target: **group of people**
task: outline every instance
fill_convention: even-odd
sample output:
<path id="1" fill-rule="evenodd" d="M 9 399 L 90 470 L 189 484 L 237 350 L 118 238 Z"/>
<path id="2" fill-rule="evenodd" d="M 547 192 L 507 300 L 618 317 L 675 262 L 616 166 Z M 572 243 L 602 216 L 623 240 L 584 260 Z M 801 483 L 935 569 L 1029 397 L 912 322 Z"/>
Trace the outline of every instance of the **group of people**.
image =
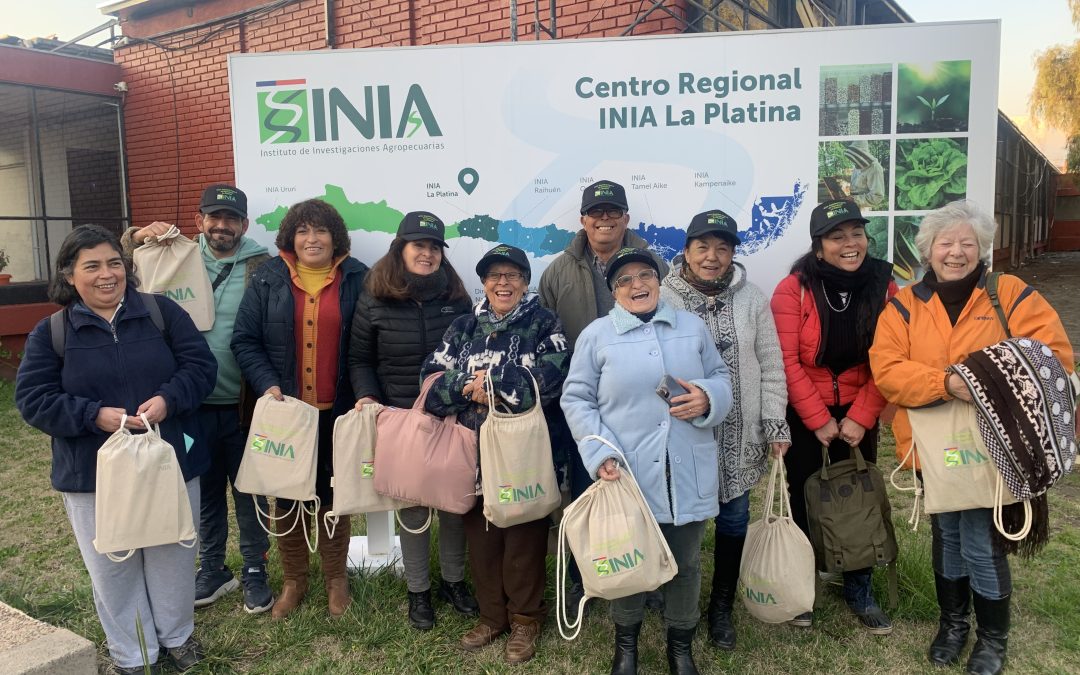
<path id="1" fill-rule="evenodd" d="M 925 279 L 898 292 L 888 263 L 868 257 L 865 220 L 852 200 L 822 203 L 810 214 L 810 247 L 768 298 L 733 257 L 740 242 L 736 220 L 719 209 L 698 214 L 688 223 L 685 247 L 670 267 L 629 229 L 628 201 L 622 185 L 604 180 L 583 189 L 579 233 L 541 276 L 533 294 L 530 260 L 518 247 L 500 244 L 483 255 L 475 269 L 485 292 L 476 304 L 446 254 L 445 225 L 434 213 L 406 213 L 387 252 L 371 269 L 350 255 L 348 227 L 332 206 L 315 199 L 291 206 L 278 228 L 276 257 L 248 237 L 245 193 L 224 184 L 206 188 L 196 220 L 203 261 L 213 287 L 216 321 L 201 336 L 183 310 L 169 299 L 139 294 L 130 249 L 170 229 L 165 222 L 128 230 L 120 239 L 96 225 L 76 228 L 61 247 L 49 294 L 64 310 L 62 350 L 45 319 L 29 336 L 16 387 L 16 404 L 26 420 L 52 437 L 53 474 L 93 584 L 96 605 L 117 673 L 143 672 L 135 616 L 141 617 L 149 663 L 166 654 L 182 671 L 203 657 L 193 635 L 195 607 L 211 604 L 242 584 L 244 611 L 287 618 L 307 596 L 310 559 L 300 526 L 277 538 L 284 582 L 276 599 L 267 582 L 266 503 L 233 490 L 243 567 L 239 582 L 225 564 L 228 486 L 235 483 L 255 397 L 295 397 L 319 409 L 317 492 L 325 511 L 333 508 L 332 428 L 336 417 L 369 404 L 411 407 L 427 374 L 442 373 L 422 403 L 427 411 L 477 431 L 495 406 L 516 414 L 543 406 L 557 466 L 574 499 L 596 480 L 619 480 L 625 468 L 633 473 L 678 565 L 677 575 L 657 592 L 613 600 L 614 673 L 637 673 L 637 643 L 647 604 L 663 611 L 671 673 L 696 673 L 691 645 L 700 619 L 702 541 L 711 518 L 716 530 L 707 614 L 709 641 L 720 649 L 735 649 L 734 607 L 751 493 L 773 456 L 786 464 L 794 521 L 808 531 L 803 485 L 820 466 L 823 445 L 833 460 L 846 459 L 855 445 L 868 462 L 876 460 L 879 420 L 887 401 L 900 407 L 895 426 L 898 452 L 911 446 L 903 410 L 967 395 L 946 369 L 969 352 L 1005 338 L 985 289 L 995 223 L 969 203 L 954 203 L 925 216 L 916 244 L 929 268 Z M 478 650 L 505 636 L 504 660 L 517 664 L 533 657 L 548 610 L 545 600 L 548 517 L 502 529 L 485 520 L 482 495 L 465 515 L 437 512 L 440 579 L 434 594 L 462 615 L 479 617 L 460 642 L 465 650 Z M 124 562 L 114 563 L 94 550 L 95 452 L 122 423 L 141 431 L 140 413 L 173 445 L 199 525 L 198 570 L 194 550 L 178 544 L 143 549 Z M 993 543 L 989 508 L 933 516 L 933 565 L 942 620 L 928 655 L 933 664 L 955 664 L 965 646 L 973 602 L 979 636 L 968 662 L 969 673 L 998 673 L 1005 660 L 1011 588 L 1007 558 Z M 1013 333 L 1042 339 L 1071 373 L 1072 351 L 1054 309 L 1018 278 L 1003 275 L 997 292 Z M 428 631 L 435 624 L 425 507 L 399 511 L 410 625 Z M 334 535 L 320 531 L 318 547 L 331 616 L 344 615 L 351 602 L 346 566 L 350 527 L 346 516 Z M 893 624 L 873 598 L 870 568 L 843 572 L 843 598 L 860 623 L 873 635 L 889 634 Z M 582 597 L 581 570 L 571 564 L 571 601 Z M 146 303 L 157 303 L 165 325 L 159 328 Z M 791 622 L 809 628 L 814 616 L 807 612 Z M 292 504 L 277 499 L 275 514 L 287 514 Z M 476 593 L 466 583 L 466 555 Z M 587 436 L 610 440 L 621 454 Z"/>

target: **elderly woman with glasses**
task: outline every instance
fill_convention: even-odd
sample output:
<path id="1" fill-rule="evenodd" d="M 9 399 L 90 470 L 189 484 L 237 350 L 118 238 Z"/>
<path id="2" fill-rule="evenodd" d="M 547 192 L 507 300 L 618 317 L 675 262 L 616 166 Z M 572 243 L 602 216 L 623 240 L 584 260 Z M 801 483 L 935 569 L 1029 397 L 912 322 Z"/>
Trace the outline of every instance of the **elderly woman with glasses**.
<path id="1" fill-rule="evenodd" d="M 590 324 L 578 337 L 561 404 L 589 475 L 604 480 L 619 480 L 623 461 L 636 478 L 678 565 L 678 574 L 663 587 L 668 665 L 672 673 L 697 673 L 690 648 L 699 618 L 700 552 L 706 521 L 718 514 L 718 469 L 713 428 L 725 418 L 733 402 L 728 370 L 704 321 L 661 300 L 658 264 L 647 251 L 623 247 L 608 262 L 607 279 L 616 303 L 611 312 Z M 615 652 L 611 672 L 620 674 L 637 672 L 637 641 L 644 613 L 645 593 L 614 600 L 610 605 L 615 626 Z M 592 435 L 603 437 L 622 449 L 622 456 L 615 456 L 605 444 L 583 438 Z M 597 571 L 582 569 L 582 575 Z"/>
<path id="2" fill-rule="evenodd" d="M 525 252 L 513 246 L 498 245 L 480 258 L 475 270 L 483 282 L 485 296 L 470 313 L 455 319 L 445 333 L 442 343 L 423 365 L 422 378 L 439 371 L 445 374 L 437 380 L 425 400 L 425 410 L 439 416 L 456 414 L 458 423 L 477 431 L 488 417 L 488 409 L 497 406 L 512 413 L 523 413 L 536 407 L 534 380 L 539 391 L 541 406 L 558 399 L 569 362 L 568 344 L 557 316 L 540 305 L 537 294 L 527 292 L 532 271 Z M 509 631 L 503 659 L 512 665 L 532 659 L 547 610 L 544 598 L 549 523 L 547 517 L 501 529 L 486 520 L 483 501 L 493 495 L 482 495 L 463 520 L 481 620 L 460 639 L 466 651 L 479 650 Z M 484 380 L 489 376 L 496 400 L 489 400 Z"/>

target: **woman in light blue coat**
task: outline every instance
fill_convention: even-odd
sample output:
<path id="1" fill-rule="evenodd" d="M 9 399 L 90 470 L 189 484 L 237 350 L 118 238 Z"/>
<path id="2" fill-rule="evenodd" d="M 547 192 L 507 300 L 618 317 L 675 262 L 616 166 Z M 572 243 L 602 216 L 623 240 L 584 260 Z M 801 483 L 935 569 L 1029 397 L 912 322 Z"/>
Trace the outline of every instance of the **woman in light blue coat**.
<path id="1" fill-rule="evenodd" d="M 617 303 L 612 311 L 591 324 L 579 335 L 560 403 L 575 439 L 598 434 L 621 449 L 678 563 L 678 575 L 664 586 L 668 662 L 672 673 L 697 673 L 690 648 L 699 617 L 700 551 L 706 521 L 718 514 L 718 469 L 713 427 L 723 422 L 733 402 L 728 371 L 704 322 L 699 317 L 660 302 L 659 274 L 654 259 L 641 249 L 623 248 L 608 263 L 607 279 Z M 636 673 L 637 641 L 644 612 L 645 593 L 612 601 L 611 609 L 616 628 L 612 674 Z M 617 480 L 622 459 L 601 443 L 579 440 L 579 451 L 588 473 L 603 480 Z M 676 384 L 668 401 L 657 393 L 666 375 Z"/>

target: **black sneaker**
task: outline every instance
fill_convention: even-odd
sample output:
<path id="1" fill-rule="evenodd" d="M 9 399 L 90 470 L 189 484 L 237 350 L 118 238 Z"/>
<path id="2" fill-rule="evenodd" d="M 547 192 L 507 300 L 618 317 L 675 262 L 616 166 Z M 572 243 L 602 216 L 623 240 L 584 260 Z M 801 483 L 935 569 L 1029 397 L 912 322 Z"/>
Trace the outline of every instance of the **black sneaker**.
<path id="1" fill-rule="evenodd" d="M 244 608 L 247 613 L 254 614 L 265 612 L 273 606 L 275 600 L 272 592 L 267 582 L 267 574 L 264 565 L 245 567 L 242 577 Z"/>
<path id="2" fill-rule="evenodd" d="M 216 570 L 207 570 L 201 567 L 196 571 L 195 596 L 194 607 L 202 607 L 210 605 L 226 594 L 238 588 L 240 583 L 226 566 Z"/>
<path id="3" fill-rule="evenodd" d="M 421 592 L 408 592 L 409 607 L 408 612 L 408 618 L 411 626 L 419 630 L 430 630 L 434 627 L 435 621 L 435 615 L 432 603 L 430 590 Z"/>
<path id="4" fill-rule="evenodd" d="M 152 675 L 158 675 L 162 672 L 161 667 L 157 662 L 146 667 L 140 666 L 124 668 L 112 663 L 105 671 L 106 675 L 144 675 L 148 672 Z"/>
<path id="5" fill-rule="evenodd" d="M 808 628 L 812 627 L 814 615 L 813 611 L 800 614 L 789 621 L 789 625 L 802 628 Z"/>
<path id="6" fill-rule="evenodd" d="M 870 606 L 861 613 L 855 612 L 864 628 L 872 635 L 887 635 L 891 634 L 893 627 L 890 620 L 880 607 L 875 604 Z"/>
<path id="7" fill-rule="evenodd" d="M 196 641 L 194 637 L 189 637 L 187 641 L 178 647 L 171 648 L 167 648 L 168 655 L 171 660 L 178 671 L 183 672 L 193 667 L 205 657 L 204 653 L 200 644 Z"/>
<path id="8" fill-rule="evenodd" d="M 458 613 L 468 617 L 478 616 L 479 612 L 478 604 L 465 581 L 451 582 L 441 579 L 438 594 L 439 598 L 452 605 L 453 609 Z"/>

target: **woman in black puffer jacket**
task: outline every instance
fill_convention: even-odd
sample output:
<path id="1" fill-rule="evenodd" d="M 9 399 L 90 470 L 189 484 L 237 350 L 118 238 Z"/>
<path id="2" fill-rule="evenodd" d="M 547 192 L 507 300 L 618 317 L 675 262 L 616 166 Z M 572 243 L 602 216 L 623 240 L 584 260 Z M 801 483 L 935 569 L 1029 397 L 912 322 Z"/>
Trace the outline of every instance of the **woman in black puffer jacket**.
<path id="1" fill-rule="evenodd" d="M 445 224 L 430 212 L 412 212 L 405 215 L 387 254 L 377 261 L 369 273 L 353 318 L 349 356 L 349 370 L 358 408 L 373 402 L 404 408 L 411 407 L 420 391 L 420 370 L 424 361 L 440 344 L 444 333 L 454 319 L 471 311 L 471 300 L 458 274 L 443 254 Z M 478 612 L 477 604 L 465 581 L 465 538 L 461 516 L 439 511 L 439 550 L 442 579 L 438 589 L 439 596 L 464 615 L 473 616 Z M 416 535 L 403 529 L 399 532 L 408 591 L 410 625 L 423 631 L 432 629 L 435 619 L 431 598 L 429 571 L 430 530 Z M 420 506 L 400 510 L 399 517 L 405 528 L 420 529 L 427 518 L 428 508 Z"/>

